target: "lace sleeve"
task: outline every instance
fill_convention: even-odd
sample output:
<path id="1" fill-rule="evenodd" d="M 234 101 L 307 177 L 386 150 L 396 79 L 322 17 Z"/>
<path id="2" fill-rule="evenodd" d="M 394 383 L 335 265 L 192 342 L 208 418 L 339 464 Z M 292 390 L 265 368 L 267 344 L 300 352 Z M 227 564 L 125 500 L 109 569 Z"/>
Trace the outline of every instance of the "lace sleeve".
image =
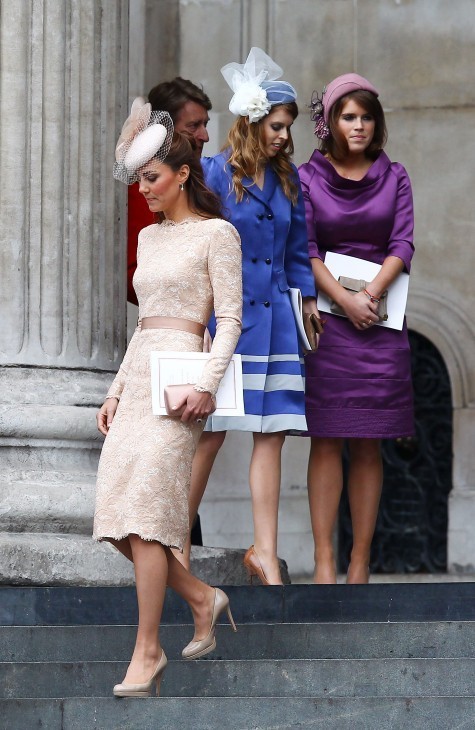
<path id="1" fill-rule="evenodd" d="M 223 226 L 210 245 L 208 267 L 214 302 L 214 309 L 217 323 L 216 334 L 213 341 L 209 359 L 197 384 L 195 389 L 201 392 L 205 391 L 215 395 L 225 371 L 234 352 L 241 332 L 242 302 L 242 261 L 239 235 L 234 227 L 228 223 L 223 223 Z"/>

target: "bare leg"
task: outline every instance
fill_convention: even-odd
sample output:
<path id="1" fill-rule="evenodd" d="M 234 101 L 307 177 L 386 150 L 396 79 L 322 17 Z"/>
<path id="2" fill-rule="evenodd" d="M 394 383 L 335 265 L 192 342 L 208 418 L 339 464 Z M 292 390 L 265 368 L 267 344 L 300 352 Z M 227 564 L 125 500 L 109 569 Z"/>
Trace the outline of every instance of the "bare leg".
<path id="1" fill-rule="evenodd" d="M 199 640 L 204 638 L 208 635 L 215 597 L 215 590 L 191 574 L 175 557 L 175 551 L 158 543 L 145 543 L 145 545 L 156 545 L 163 550 L 167 561 L 167 584 L 188 602 L 193 614 L 195 629 L 193 640 Z M 120 541 L 109 540 L 127 559 L 133 560 L 131 545 L 128 537 Z M 137 536 L 131 535 L 133 541 Z M 158 634 L 156 630 L 153 635 Z M 139 589 L 137 584 L 137 594 Z"/>
<path id="2" fill-rule="evenodd" d="M 282 584 L 277 557 L 278 510 L 280 493 L 281 475 L 281 452 L 285 438 L 285 434 L 281 432 L 275 433 L 253 433 L 254 445 L 251 459 L 249 477 L 252 502 L 254 530 L 254 546 L 265 574 L 269 582 L 274 585 Z"/>
<path id="3" fill-rule="evenodd" d="M 318 584 L 331 584 L 336 583 L 336 570 L 333 546 L 333 536 L 343 486 L 342 457 L 343 440 L 335 438 L 312 438 L 308 471 L 308 490 L 310 514 L 315 547 L 315 565 L 314 582 Z"/>
<path id="4" fill-rule="evenodd" d="M 133 562 L 132 550 L 130 544 L 129 538 L 128 536 L 120 540 L 116 540 L 109 538 L 108 541 L 125 557 L 132 562 Z"/>
<path id="5" fill-rule="evenodd" d="M 170 549 L 166 549 L 166 555 L 168 563 L 168 585 L 182 597 L 186 600 L 192 610 L 195 628 L 193 640 L 199 640 L 205 638 L 209 632 L 215 597 L 215 593 L 214 589 L 191 574 L 177 559 L 174 552 Z"/>
<path id="6" fill-rule="evenodd" d="M 348 490 L 353 532 L 353 545 L 346 583 L 367 583 L 369 579 L 370 548 L 375 529 L 382 487 L 383 473 L 380 444 L 378 439 L 350 439 L 350 468 L 348 484 Z"/>
<path id="7" fill-rule="evenodd" d="M 219 432 L 203 432 L 199 441 L 197 449 L 193 459 L 189 500 L 189 508 L 190 526 L 192 525 L 196 516 L 205 491 L 214 462 L 219 451 L 224 442 L 226 435 L 225 431 Z"/>
<path id="8" fill-rule="evenodd" d="M 193 459 L 189 499 L 189 507 L 190 529 L 198 512 L 199 506 L 203 497 L 215 459 L 224 441 L 226 434 L 225 430 L 222 432 L 203 432 L 199 441 L 197 449 Z M 187 541 L 184 547 L 183 553 L 177 550 L 173 551 L 176 558 L 188 571 L 190 567 L 190 556 L 191 546 L 189 534 Z"/>
<path id="9" fill-rule="evenodd" d="M 125 685 L 146 682 L 152 674 L 160 658 L 162 651 L 158 635 L 167 581 L 168 564 L 164 547 L 159 542 L 144 541 L 137 535 L 131 533 L 129 540 L 133 558 L 135 573 L 139 618 L 135 648 L 124 681 Z"/>

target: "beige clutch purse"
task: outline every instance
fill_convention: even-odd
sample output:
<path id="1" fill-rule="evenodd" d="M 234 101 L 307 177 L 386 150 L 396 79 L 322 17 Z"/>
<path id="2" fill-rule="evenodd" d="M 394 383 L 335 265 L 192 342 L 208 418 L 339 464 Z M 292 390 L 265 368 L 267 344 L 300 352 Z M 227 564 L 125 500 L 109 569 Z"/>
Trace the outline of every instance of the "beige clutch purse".
<path id="1" fill-rule="evenodd" d="M 348 277 L 340 276 L 337 281 L 351 294 L 355 294 L 366 289 L 368 285 L 368 282 Z M 387 290 L 381 296 L 379 301 L 377 314 L 378 314 L 380 321 L 385 321 L 388 319 L 387 308 Z M 332 313 L 347 316 L 341 307 L 337 303 L 331 300 L 330 308 Z"/>
<path id="2" fill-rule="evenodd" d="M 177 384 L 173 385 L 168 385 L 164 387 L 164 399 L 165 407 L 168 416 L 175 417 L 181 417 L 185 409 L 187 398 L 194 390 L 194 384 Z M 214 411 L 216 408 L 216 403 L 214 397 L 213 399 L 215 404 Z"/>
<path id="3" fill-rule="evenodd" d="M 317 339 L 317 335 L 321 335 L 324 331 L 323 322 L 315 313 L 309 314 L 303 314 L 303 324 L 306 335 L 308 340 L 311 347 L 311 351 L 316 351 L 318 347 Z"/>
<path id="4" fill-rule="evenodd" d="M 164 389 L 164 401 L 166 410 L 168 415 L 174 417 L 181 417 L 185 409 L 187 397 L 194 391 L 194 384 L 177 384 L 175 385 L 167 385 Z"/>

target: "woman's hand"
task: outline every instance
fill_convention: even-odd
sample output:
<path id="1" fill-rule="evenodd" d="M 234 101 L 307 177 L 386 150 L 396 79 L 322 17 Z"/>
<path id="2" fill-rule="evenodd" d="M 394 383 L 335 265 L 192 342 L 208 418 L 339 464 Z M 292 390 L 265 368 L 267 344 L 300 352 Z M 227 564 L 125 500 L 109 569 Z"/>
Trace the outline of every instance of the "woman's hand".
<path id="1" fill-rule="evenodd" d="M 304 314 L 316 314 L 317 317 L 320 318 L 320 316 L 315 297 L 302 297 L 303 306 L 303 310 Z"/>
<path id="2" fill-rule="evenodd" d="M 96 416 L 97 428 L 105 437 L 107 434 L 114 418 L 119 402 L 117 398 L 113 397 L 106 399 L 98 412 Z"/>
<path id="3" fill-rule="evenodd" d="M 186 405 L 180 420 L 184 423 L 191 424 L 205 420 L 208 416 L 216 410 L 216 404 L 214 399 L 209 392 L 203 392 L 193 391 L 188 397 L 186 401 Z"/>
<path id="4" fill-rule="evenodd" d="M 355 328 L 361 331 L 365 331 L 379 321 L 379 317 L 377 313 L 378 307 L 378 303 L 372 303 L 364 292 L 362 291 L 352 295 L 345 291 L 345 295 L 340 297 L 340 305 L 343 309 L 351 322 Z"/>

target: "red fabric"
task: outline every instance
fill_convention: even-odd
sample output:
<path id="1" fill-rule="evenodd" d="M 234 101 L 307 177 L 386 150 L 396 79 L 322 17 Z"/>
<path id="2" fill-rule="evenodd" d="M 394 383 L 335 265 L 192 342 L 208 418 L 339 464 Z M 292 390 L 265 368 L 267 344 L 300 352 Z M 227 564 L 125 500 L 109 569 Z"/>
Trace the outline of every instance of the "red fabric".
<path id="1" fill-rule="evenodd" d="M 139 185 L 135 183 L 128 187 L 128 236 L 127 259 L 127 300 L 132 303 L 138 304 L 136 294 L 132 282 L 133 277 L 137 264 L 137 253 L 138 235 L 140 230 L 154 222 L 154 216 L 150 211 L 143 195 L 139 193 Z"/>

